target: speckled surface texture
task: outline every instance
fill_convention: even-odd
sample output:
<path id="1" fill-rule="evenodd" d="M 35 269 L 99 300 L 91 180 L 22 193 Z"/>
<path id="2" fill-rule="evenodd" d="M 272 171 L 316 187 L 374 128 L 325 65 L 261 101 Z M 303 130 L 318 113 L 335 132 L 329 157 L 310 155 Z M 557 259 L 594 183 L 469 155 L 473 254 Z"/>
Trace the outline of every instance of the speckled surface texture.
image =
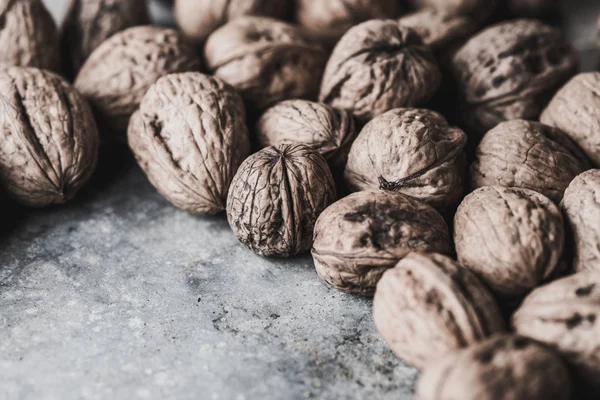
<path id="1" fill-rule="evenodd" d="M 287 260 L 268 260 L 253 255 L 237 243 L 223 215 L 212 218 L 198 218 L 173 208 L 154 191 L 130 158 L 97 177 L 72 204 L 62 207 L 31 211 L 4 204 L 0 244 L 0 399 L 299 399 L 411 399 L 416 372 L 399 362 L 382 342 L 372 323 L 370 300 L 342 294 L 325 286 L 317 277 L 310 257 Z M 581 49 L 593 48 L 596 1 L 581 1 L 582 18 L 569 17 L 569 32 Z M 65 1 L 47 0 L 58 18 L 64 11 Z M 583 67 L 588 69 L 595 64 L 595 52 L 589 51 Z M 161 8 L 155 4 L 152 9 L 157 16 Z"/>

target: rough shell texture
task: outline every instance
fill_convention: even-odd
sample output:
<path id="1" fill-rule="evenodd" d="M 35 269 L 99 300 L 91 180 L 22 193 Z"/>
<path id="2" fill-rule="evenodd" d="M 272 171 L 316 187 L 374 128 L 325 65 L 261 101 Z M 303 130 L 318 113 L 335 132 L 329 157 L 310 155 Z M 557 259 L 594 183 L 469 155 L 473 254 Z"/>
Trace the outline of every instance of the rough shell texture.
<path id="1" fill-rule="evenodd" d="M 336 199 L 334 181 L 325 159 L 320 155 L 304 145 L 294 144 L 268 147 L 252 155 L 242 164 L 232 182 L 227 203 L 227 215 L 230 226 L 241 243 L 259 255 L 288 257 L 308 251 L 312 246 L 314 225 L 320 213 Z"/>
<path id="2" fill-rule="evenodd" d="M 475 160 L 471 168 L 472 184 L 473 188 L 496 185 L 510 187 L 519 187 L 534 190 L 545 195 L 557 203 L 561 201 L 564 192 L 568 185 L 577 175 L 590 168 L 587 158 L 574 142 L 562 131 L 539 123 L 521 120 L 514 120 L 500 124 L 485 135 L 476 152 Z"/>
<path id="3" fill-rule="evenodd" d="M 505 331 L 504 320 L 490 292 L 471 272 L 447 257 L 435 254 L 424 254 L 412 253 L 399 262 L 395 268 L 385 272 L 378 285 L 374 300 L 373 315 L 378 330 L 395 353 L 406 362 L 420 369 L 428 363 L 440 358 L 454 350 L 469 346 L 493 334 Z"/>
<path id="4" fill-rule="evenodd" d="M 43 206 L 54 203 L 62 203 L 72 198 L 91 175 L 96 165 L 99 141 L 98 133 L 93 116 L 88 106 L 78 93 L 63 79 L 53 73 L 33 68 L 13 67 L 0 72 L 0 96 L 1 100 L 0 113 L 0 139 L 2 143 L 0 147 L 0 179 L 4 190 L 21 203 L 31 206 Z"/>
<path id="5" fill-rule="evenodd" d="M 210 34 L 223 25 L 230 21 L 247 15 L 264 16 L 280 19 L 286 18 L 293 6 L 293 0 L 176 0 L 174 10 L 178 25 L 187 37 L 199 43 L 204 42 Z"/>
<path id="6" fill-rule="evenodd" d="M 574 250 L 574 259 L 573 266 L 577 271 L 590 270 L 600 271 L 600 231 L 598 223 L 600 219 L 600 170 L 590 170 L 578 176 L 571 182 L 566 191 L 561 205 L 572 237 Z"/>
<path id="7" fill-rule="evenodd" d="M 410 5 L 417 8 L 432 8 L 443 12 L 447 14 L 460 15 L 468 15 L 480 21 L 483 21 L 489 17 L 495 10 L 499 2 L 498 0 L 406 0 Z"/>
<path id="8" fill-rule="evenodd" d="M 389 20 L 371 20 L 356 26 L 348 31 L 336 45 L 326 67 L 320 93 L 320 100 L 337 108 L 351 110 L 355 117 L 364 122 L 389 110 L 400 107 L 409 107 L 423 105 L 434 95 L 441 81 L 441 75 L 431 49 L 423 44 L 419 35 L 411 29 L 399 25 L 397 21 Z"/>
<path id="9" fill-rule="evenodd" d="M 59 49 L 57 28 L 53 19 L 41 0 L 0 0 L 0 19 L 1 23 L 0 36 L 0 67 L 15 66 L 26 66 L 40 68 L 55 71 L 59 70 Z"/>
<path id="10" fill-rule="evenodd" d="M 283 144 L 302 143 L 312 148 L 326 158 L 333 169 L 343 169 L 345 165 L 350 148 L 357 135 L 354 119 L 349 112 L 335 109 L 327 105 L 303 100 L 289 100 L 277 104 L 266 111 L 259 120 L 257 127 L 258 141 L 261 147 Z"/>
<path id="11" fill-rule="evenodd" d="M 62 29 L 62 40 L 63 57 L 67 58 L 66 63 L 70 73 L 75 74 L 81 67 L 90 54 L 104 41 L 116 33 L 137 25 L 144 25 L 149 23 L 148 5 L 146 0 L 71 0 Z"/>
<path id="12" fill-rule="evenodd" d="M 168 75 L 158 80 L 144 96 L 139 110 L 131 119 L 128 134 L 129 144 L 138 162 L 154 186 L 172 203 L 178 207 L 196 214 L 214 214 L 225 209 L 229 186 L 239 166 L 250 153 L 249 137 L 245 122 L 245 110 L 242 99 L 233 88 L 218 79 L 195 72 Z"/>
<path id="13" fill-rule="evenodd" d="M 449 125 L 442 115 L 432 111 L 421 109 L 396 109 L 387 112 L 373 119 L 365 126 L 352 146 L 345 172 L 345 179 L 352 190 L 380 189 L 400 192 L 421 200 L 441 210 L 451 206 L 456 206 L 463 196 L 464 155 L 463 150 L 467 142 L 467 135 L 458 128 Z"/>
<path id="14" fill-rule="evenodd" d="M 570 400 L 571 388 L 570 376 L 567 367 L 560 357 L 550 350 L 526 338 L 517 336 L 496 336 L 469 348 L 450 355 L 426 369 L 417 386 L 417 400 L 492 400 L 507 399 L 516 400 L 520 399 L 535 400 Z"/>
<path id="15" fill-rule="evenodd" d="M 528 296 L 513 317 L 512 322 L 514 328 L 519 334 L 530 337 L 557 350 L 565 357 L 567 361 L 575 366 L 577 373 L 596 388 L 600 390 L 600 273 L 596 271 L 586 271 L 564 278 L 537 289 Z"/>
<path id="16" fill-rule="evenodd" d="M 201 62 L 193 47 L 185 42 L 176 30 L 157 27 L 143 26 L 130 28 L 114 35 L 99 46 L 90 56 L 81 69 L 75 81 L 75 87 L 92 105 L 104 135 L 111 135 L 118 140 L 124 141 L 130 116 L 135 112 L 148 89 L 162 76 L 172 73 L 201 70 Z"/>
<path id="17" fill-rule="evenodd" d="M 502 23 L 486 29 L 469 40 L 455 55 L 452 66 L 465 104 L 464 120 L 475 131 L 481 134 L 506 120 L 517 119 L 537 119 L 544 107 L 555 91 L 575 73 L 578 63 L 576 53 L 563 39 L 559 30 L 533 20 L 516 20 Z"/>
<path id="18" fill-rule="evenodd" d="M 342 291 L 366 295 L 372 295 L 379 280 L 384 272 L 412 251 L 448 253 L 451 251 L 448 229 L 443 219 L 433 208 L 407 196 L 389 192 L 375 190 L 355 193 L 338 201 L 323 212 L 317 221 L 312 252 L 317 273 L 322 279 Z"/>
<path id="19" fill-rule="evenodd" d="M 555 0 L 509 0 L 508 5 L 511 12 L 518 16 L 533 17 L 544 17 L 557 11 L 559 3 Z"/>
<path id="20" fill-rule="evenodd" d="M 600 72 L 591 72 L 577 75 L 557 92 L 543 113 L 540 120 L 547 125 L 554 126 L 569 134 L 573 139 L 588 156 L 596 167 L 600 167 Z"/>
<path id="21" fill-rule="evenodd" d="M 262 110 L 282 100 L 297 98 L 312 100 L 316 99 L 321 75 L 327 60 L 327 52 L 309 38 L 296 26 L 264 17 L 243 17 L 230 22 L 213 33 L 209 38 L 205 47 L 205 57 L 212 72 L 239 90 L 244 98 L 253 109 Z"/>
<path id="22" fill-rule="evenodd" d="M 454 236 L 458 260 L 477 274 L 493 289 L 500 295 L 506 297 L 520 297 L 552 276 L 555 271 L 564 246 L 564 231 L 563 220 L 560 210 L 550 199 L 532 190 L 516 188 L 494 187 L 487 186 L 478 189 L 466 197 L 457 210 L 454 221 Z"/>

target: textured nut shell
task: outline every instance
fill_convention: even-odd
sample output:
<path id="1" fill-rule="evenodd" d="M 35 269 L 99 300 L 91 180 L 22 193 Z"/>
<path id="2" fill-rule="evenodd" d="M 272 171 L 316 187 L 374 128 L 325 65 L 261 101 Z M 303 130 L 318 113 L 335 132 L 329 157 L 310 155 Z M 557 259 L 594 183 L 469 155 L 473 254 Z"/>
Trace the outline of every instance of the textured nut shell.
<path id="1" fill-rule="evenodd" d="M 345 172 L 345 179 L 351 189 L 355 190 L 380 189 L 400 192 L 416 198 L 442 210 L 449 206 L 455 206 L 463 196 L 463 177 L 465 173 L 463 154 L 463 150 L 467 142 L 467 135 L 459 128 L 450 126 L 441 114 L 424 109 L 395 109 L 376 117 L 365 126 L 351 148 Z"/>
<path id="2" fill-rule="evenodd" d="M 476 190 L 465 198 L 457 210 L 454 221 L 454 237 L 458 259 L 464 265 L 473 271 L 501 296 L 516 297 L 523 295 L 551 277 L 556 268 L 564 246 L 564 230 L 562 214 L 556 205 L 548 198 L 532 190 L 494 186 L 487 186 Z"/>
<path id="3" fill-rule="evenodd" d="M 101 125 L 103 135 L 112 135 L 118 140 L 124 141 L 130 116 L 136 111 L 145 93 L 160 77 L 172 73 L 200 70 L 201 62 L 193 47 L 185 42 L 176 30 L 157 27 L 144 26 L 130 28 L 114 35 L 99 46 L 90 56 L 82 67 L 75 81 L 75 87 L 91 104 Z"/>
<path id="4" fill-rule="evenodd" d="M 483 133 L 501 122 L 514 119 L 537 119 L 547 102 L 556 90 L 575 73 L 578 64 L 576 52 L 563 40 L 560 30 L 533 20 L 514 20 L 490 27 L 470 39 L 455 55 L 452 65 L 466 107 L 464 119 L 476 132 Z"/>
<path id="5" fill-rule="evenodd" d="M 528 339 L 516 336 L 496 336 L 464 350 L 456 352 L 433 364 L 426 369 L 417 386 L 417 400 L 509 400 L 525 399 L 530 400 L 570 400 L 571 388 L 569 373 L 566 365 L 558 355 Z"/>
<path id="6" fill-rule="evenodd" d="M 242 17 L 231 22 L 214 32 L 209 38 L 205 47 L 205 57 L 212 72 L 239 90 L 246 101 L 255 109 L 262 110 L 282 100 L 297 98 L 312 100 L 316 99 L 321 75 L 327 60 L 327 54 L 322 48 L 306 37 L 300 29 L 296 26 L 264 17 Z"/>
<path id="7" fill-rule="evenodd" d="M 250 153 L 249 137 L 245 122 L 245 111 L 242 99 L 233 88 L 218 79 L 198 73 L 170 74 L 160 79 L 149 90 L 143 99 L 139 111 L 132 117 L 128 132 L 129 144 L 138 162 L 158 191 L 176 206 L 196 214 L 214 214 L 225 209 L 229 186 L 239 166 Z"/>
<path id="8" fill-rule="evenodd" d="M 344 198 L 327 208 L 317 220 L 312 253 L 317 273 L 322 279 L 338 289 L 346 292 L 367 295 L 372 295 L 379 280 L 384 272 L 412 251 L 417 251 L 447 253 L 451 252 L 448 229 L 442 217 L 431 207 L 407 196 L 395 193 L 375 190 L 356 193 Z"/>
<path id="9" fill-rule="evenodd" d="M 406 362 L 420 369 L 430 362 L 444 356 L 448 352 L 471 345 L 495 333 L 503 332 L 505 328 L 501 314 L 490 292 L 472 273 L 449 258 L 438 254 L 425 254 L 411 253 L 398 263 L 396 267 L 385 272 L 378 285 L 374 300 L 373 315 L 378 330 L 395 353 Z"/>
<path id="10" fill-rule="evenodd" d="M 471 168 L 472 188 L 495 185 L 509 187 L 519 187 L 534 190 L 545 195 L 557 203 L 561 201 L 564 192 L 568 185 L 577 175 L 590 168 L 587 157 L 565 133 L 557 129 L 535 122 L 520 120 L 514 120 L 500 124 L 486 134 L 477 149 L 474 163 Z"/>
<path id="11" fill-rule="evenodd" d="M 588 156 L 596 167 L 600 167 L 600 72 L 581 73 L 573 78 L 562 88 L 557 92 L 543 113 L 540 119 L 543 123 L 560 129 L 569 134 L 572 138 Z"/>
<path id="12" fill-rule="evenodd" d="M 596 271 L 585 271 L 559 280 L 537 289 L 528 296 L 514 315 L 512 321 L 513 327 L 519 334 L 530 337 L 555 349 L 565 357 L 567 361 L 575 366 L 577 373 L 593 385 L 596 389 L 600 389 L 600 273 Z"/>
<path id="13" fill-rule="evenodd" d="M 354 119 L 349 112 L 335 109 L 327 105 L 303 100 L 289 100 L 277 104 L 266 111 L 259 120 L 257 127 L 258 142 L 261 147 L 284 144 L 299 143 L 305 144 L 321 154 L 329 163 L 332 168 L 343 169 L 345 165 L 350 148 L 357 135 Z"/>
<path id="14" fill-rule="evenodd" d="M 244 161 L 234 178 L 229 192 L 227 204 L 227 215 L 230 226 L 241 243 L 259 255 L 288 257 L 308 251 L 312 245 L 314 225 L 320 213 L 336 199 L 335 187 L 331 173 L 325 159 L 316 152 L 303 145 L 294 144 L 268 147 L 254 154 Z"/>
<path id="15" fill-rule="evenodd" d="M 372 20 L 353 27 L 343 36 L 336 46 L 327 64 L 320 89 L 320 101 L 331 105 L 336 108 L 351 110 L 355 117 L 364 122 L 389 110 L 400 107 L 408 107 L 424 105 L 434 95 L 441 81 L 441 74 L 431 50 L 423 44 L 419 35 L 409 28 L 401 27 L 396 20 Z"/>
<path id="16" fill-rule="evenodd" d="M 78 93 L 62 78 L 52 73 L 34 68 L 13 67 L 0 72 L 0 96 L 2 100 L 0 108 L 0 133 L 2 145 L 0 149 L 0 179 L 5 190 L 18 201 L 26 205 L 39 207 L 54 203 L 62 203 L 72 198 L 91 175 L 96 165 L 99 141 L 98 132 L 91 112 L 88 106 Z"/>
<path id="17" fill-rule="evenodd" d="M 59 49 L 57 27 L 52 17 L 41 0 L 0 0 L 0 19 L 2 23 L 0 34 L 0 67 L 17 66 L 26 66 L 40 68 L 55 71 L 59 70 Z"/>

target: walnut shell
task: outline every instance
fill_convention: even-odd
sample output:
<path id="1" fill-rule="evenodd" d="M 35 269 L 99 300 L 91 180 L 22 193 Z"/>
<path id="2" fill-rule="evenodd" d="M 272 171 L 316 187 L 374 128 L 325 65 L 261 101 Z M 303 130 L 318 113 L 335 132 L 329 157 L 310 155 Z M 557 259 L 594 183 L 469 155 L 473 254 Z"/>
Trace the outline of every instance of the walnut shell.
<path id="1" fill-rule="evenodd" d="M 114 35 L 99 46 L 89 57 L 80 70 L 75 82 L 75 87 L 91 104 L 101 128 L 102 133 L 120 141 L 126 141 L 126 132 L 130 117 L 138 108 L 142 98 L 150 87 L 161 77 L 171 73 L 197 71 L 201 69 L 201 62 L 193 47 L 184 41 L 176 30 L 157 27 L 142 26 L 130 28 Z"/>
<path id="2" fill-rule="evenodd" d="M 562 131 L 539 123 L 521 120 L 514 120 L 500 124 L 486 134 L 477 149 L 474 162 L 471 168 L 472 188 L 495 185 L 509 187 L 519 187 L 534 190 L 546 196 L 557 203 L 561 201 L 564 192 L 569 184 L 577 175 L 590 168 L 587 158 L 574 142 Z"/>
<path id="3" fill-rule="evenodd" d="M 248 130 L 245 125 L 245 110 L 242 99 L 234 89 L 217 78 L 210 77 L 196 72 L 172 74 L 159 79 L 149 90 L 142 100 L 139 111 L 132 116 L 128 132 L 129 144 L 139 164 L 158 191 L 176 206 L 196 214 L 214 214 L 224 210 L 230 184 L 239 166 L 250 153 Z"/>
<path id="4" fill-rule="evenodd" d="M 534 20 L 513 20 L 496 25 L 486 29 L 470 39 L 454 56 L 452 66 L 464 104 L 464 122 L 481 135 L 504 120 L 521 119 L 537 119 L 544 107 L 555 91 L 575 73 L 578 65 L 577 55 L 573 48 L 565 42 L 559 30 Z"/>
<path id="5" fill-rule="evenodd" d="M 564 227 L 562 215 L 557 206 L 548 198 L 532 190 L 517 188 L 508 188 L 497 186 L 486 186 L 476 190 L 465 198 L 457 210 L 454 221 L 454 238 L 459 262 L 473 271 L 501 296 L 511 298 L 521 296 L 553 276 L 563 251 L 564 241 Z"/>
<path id="6" fill-rule="evenodd" d="M 312 246 L 314 225 L 320 213 L 336 199 L 335 187 L 331 173 L 325 159 L 316 152 L 301 143 L 268 147 L 252 155 L 243 162 L 234 178 L 230 188 L 227 203 L 227 217 L 232 230 L 242 244 L 259 255 L 284 257 L 293 256 L 308 251 Z"/>
<path id="7" fill-rule="evenodd" d="M 0 181 L 5 191 L 19 202 L 29 206 L 39 207 L 51 204 L 62 203 L 72 198 L 90 177 L 95 168 L 98 154 L 99 138 L 97 128 L 92 114 L 88 106 L 79 94 L 62 78 L 50 72 L 34 68 L 18 67 L 11 67 L 0 72 L 0 96 L 2 100 L 0 108 L 0 139 L 2 143 L 0 147 Z"/>
<path id="8" fill-rule="evenodd" d="M 425 202 L 442 211 L 457 204 L 463 198 L 463 177 L 465 173 L 464 156 L 463 150 L 467 142 L 467 135 L 457 127 L 450 126 L 443 116 L 436 112 L 423 109 L 395 109 L 376 117 L 365 126 L 351 148 L 345 172 L 345 179 L 351 189 L 356 190 L 379 189 L 400 192 Z"/>
<path id="9" fill-rule="evenodd" d="M 0 54 L 0 67 L 5 68 L 11 66 L 33 67 L 55 71 L 59 71 L 59 46 L 57 28 L 51 15 L 41 0 L 0 0 Z"/>
<path id="10" fill-rule="evenodd" d="M 370 20 L 354 27 L 343 36 L 334 49 L 326 67 L 321 86 L 320 101 L 331 105 L 336 108 L 350 110 L 356 118 L 363 122 L 394 108 L 419 106 L 428 102 L 435 93 L 441 83 L 441 75 L 434 56 L 430 49 L 422 43 L 421 37 L 413 30 L 399 25 L 395 20 Z"/>
<path id="11" fill-rule="evenodd" d="M 239 90 L 250 107 L 257 110 L 263 110 L 280 101 L 295 98 L 311 100 L 316 99 L 321 75 L 327 60 L 327 53 L 318 45 L 306 37 L 299 27 L 265 17 L 242 17 L 227 24 L 213 33 L 209 38 L 205 47 L 205 57 L 212 72 Z"/>
<path id="12" fill-rule="evenodd" d="M 392 269 L 387 271 L 380 280 L 374 298 L 373 317 L 378 330 L 398 357 L 415 367 L 421 369 L 428 363 L 439 359 L 449 352 L 471 345 L 496 333 L 503 332 L 505 328 L 503 319 L 496 303 L 488 289 L 469 271 L 448 257 L 437 254 L 425 254 L 411 253 L 404 258 Z"/>
<path id="13" fill-rule="evenodd" d="M 356 193 L 344 198 L 327 208 L 318 219 L 316 224 L 312 253 L 317 273 L 324 281 L 345 292 L 366 295 L 372 295 L 379 280 L 384 272 L 412 251 L 424 251 L 444 253 L 451 253 L 448 229 L 443 219 L 433 208 L 402 194 L 373 190 Z"/>
<path id="14" fill-rule="evenodd" d="M 514 315 L 512 321 L 513 326 L 517 333 L 531 338 L 555 349 L 563 355 L 568 362 L 574 366 L 578 375 L 594 386 L 596 390 L 600 389 L 600 273 L 596 271 L 585 271 L 556 281 L 533 291 L 526 299 Z"/>
<path id="15" fill-rule="evenodd" d="M 542 114 L 540 119 L 542 123 L 559 128 L 570 136 L 588 156 L 596 167 L 600 167 L 600 98 L 598 94 L 600 90 L 600 72 L 592 72 L 578 74 L 556 93 Z"/>
<path id="16" fill-rule="evenodd" d="M 570 374 L 563 360 L 553 352 L 524 337 L 500 335 L 492 338 L 447 356 L 425 370 L 417 385 L 417 400 L 497 400 L 501 399 L 554 400 L 570 400 L 571 390 Z"/>

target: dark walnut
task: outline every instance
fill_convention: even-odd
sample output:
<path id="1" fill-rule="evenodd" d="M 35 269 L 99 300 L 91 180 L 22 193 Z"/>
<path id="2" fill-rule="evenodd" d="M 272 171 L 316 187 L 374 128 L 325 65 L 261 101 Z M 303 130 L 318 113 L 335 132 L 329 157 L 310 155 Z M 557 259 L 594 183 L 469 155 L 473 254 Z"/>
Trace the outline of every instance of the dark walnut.
<path id="1" fill-rule="evenodd" d="M 374 299 L 373 317 L 378 330 L 396 355 L 414 367 L 421 369 L 431 362 L 436 361 L 455 350 L 472 345 L 496 333 L 504 332 L 505 328 L 503 319 L 496 303 L 488 289 L 471 272 L 448 257 L 436 254 L 425 254 L 411 253 L 390 270 L 385 273 L 379 282 Z"/>
<path id="2" fill-rule="evenodd" d="M 590 170 L 576 177 L 567 188 L 561 206 L 572 237 L 574 252 L 574 259 L 573 266 L 576 271 L 593 270 L 600 271 L 600 231 L 600 227 L 597 223 L 600 219 L 600 170 Z"/>
<path id="3" fill-rule="evenodd" d="M 400 194 L 375 190 L 356 193 L 342 199 L 325 210 L 316 223 L 312 253 L 317 273 L 324 281 L 345 292 L 366 295 L 372 295 L 379 280 L 384 272 L 412 251 L 451 253 L 448 229 L 442 217 L 431 207 L 407 196 Z"/>
<path id="4" fill-rule="evenodd" d="M 283 19 L 287 17 L 293 7 L 293 0 L 176 0 L 174 7 L 175 16 L 179 26 L 186 36 L 197 43 L 203 43 L 209 36 L 213 32 L 228 22 L 240 17 L 249 15 L 273 17 L 279 19 Z"/>
<path id="5" fill-rule="evenodd" d="M 395 108 L 419 106 L 428 102 L 435 93 L 441 83 L 441 75 L 434 56 L 429 47 L 424 45 L 418 33 L 410 28 L 403 27 L 393 20 L 371 20 L 354 27 L 345 34 L 335 47 L 325 70 L 320 93 L 320 100 L 336 108 L 349 110 L 362 122 L 366 122 L 376 116 Z"/>
<path id="6" fill-rule="evenodd" d="M 336 199 L 335 187 L 331 173 L 324 158 L 308 147 L 300 144 L 267 147 L 246 159 L 240 167 L 232 182 L 227 201 L 227 217 L 232 230 L 242 244 L 259 255 L 287 257 L 306 252 L 312 247 L 314 225 L 320 213 Z"/>
<path id="7" fill-rule="evenodd" d="M 103 134 L 119 141 L 125 141 L 127 128 L 130 117 L 138 108 L 142 98 L 150 87 L 161 77 L 171 73 L 197 71 L 201 69 L 201 61 L 195 53 L 194 47 L 185 42 L 176 30 L 157 27 L 144 26 L 130 28 L 114 35 L 99 46 L 89 57 L 82 67 L 75 81 L 75 87 L 92 105 Z"/>
<path id="8" fill-rule="evenodd" d="M 38 207 L 65 202 L 73 197 L 89 178 L 94 170 L 98 156 L 99 136 L 93 116 L 88 106 L 79 94 L 62 78 L 52 73 L 34 68 L 12 67 L 0 72 L 0 122 L 2 126 L 0 133 L 2 144 L 0 148 L 0 180 L 4 190 L 19 202 L 29 206 Z"/>
<path id="9" fill-rule="evenodd" d="M 578 65 L 578 60 L 574 49 L 565 42 L 559 30 L 533 20 L 514 20 L 490 27 L 470 39 L 454 56 L 452 66 L 462 97 L 465 123 L 477 133 L 482 134 L 505 120 L 520 119 L 532 120 L 537 119 L 548 101 L 557 89 L 575 73 Z"/>
<path id="10" fill-rule="evenodd" d="M 467 142 L 467 135 L 457 127 L 450 126 L 443 116 L 433 111 L 422 109 L 395 109 L 376 117 L 365 126 L 352 146 L 345 172 L 345 179 L 349 187 L 354 190 L 380 189 L 400 192 L 423 201 L 441 210 L 456 206 L 463 196 L 463 178 L 465 174 L 465 163 L 463 150 Z"/>
<path id="11" fill-rule="evenodd" d="M 272 19 L 263 17 L 242 17 L 231 22 L 214 32 L 209 38 L 205 47 L 205 57 L 212 72 L 239 90 L 251 109 L 263 110 L 280 101 L 297 98 L 316 100 L 321 75 L 327 60 L 327 54 L 324 49 L 307 37 L 299 27 Z"/>
<path id="12" fill-rule="evenodd" d="M 600 72 L 591 72 L 576 75 L 562 88 L 556 94 L 542 114 L 540 120 L 545 124 L 559 128 L 568 134 L 588 156 L 596 167 L 600 167 L 600 95 Z"/>
<path id="13" fill-rule="evenodd" d="M 249 137 L 245 122 L 245 109 L 241 98 L 234 89 L 217 78 L 210 77 L 197 72 L 168 75 L 158 80 L 149 90 L 141 102 L 140 109 L 131 118 L 128 133 L 129 144 L 139 164 L 158 191 L 174 205 L 195 214 L 215 214 L 225 209 L 229 186 L 239 166 L 250 153 Z"/>
<path id="14" fill-rule="evenodd" d="M 554 400 L 570 400 L 572 386 L 569 370 L 561 358 L 552 351 L 524 337 L 503 335 L 494 337 L 468 348 L 446 356 L 425 370 L 417 385 L 417 400 L 497 400 L 501 399 Z"/>
<path id="15" fill-rule="evenodd" d="M 471 168 L 472 187 L 492 186 L 519 187 L 534 190 L 559 203 L 567 186 L 577 175 L 590 168 L 587 158 L 574 142 L 563 132 L 540 123 L 521 120 L 514 120 L 500 124 L 485 135 L 476 151 L 475 160 Z"/>
<path id="16" fill-rule="evenodd" d="M 496 9 L 499 3 L 499 0 L 406 0 L 413 8 L 423 9 L 421 8 L 428 8 L 438 10 L 446 14 L 459 15 L 467 15 L 476 20 L 480 23 L 485 21 Z"/>
<path id="17" fill-rule="evenodd" d="M 510 10 L 514 15 L 535 18 L 548 16 L 558 11 L 558 2 L 555 0 L 508 0 L 508 6 Z"/>
<path id="18" fill-rule="evenodd" d="M 277 104 L 266 111 L 259 120 L 257 127 L 258 141 L 261 147 L 284 144 L 303 143 L 321 154 L 326 159 L 333 170 L 343 171 L 350 148 L 357 135 L 354 119 L 349 112 L 335 109 L 327 105 L 303 100 L 289 100 Z"/>
<path id="19" fill-rule="evenodd" d="M 519 298 L 553 276 L 563 251 L 564 241 L 564 227 L 562 214 L 556 205 L 548 198 L 532 190 L 516 188 L 494 187 L 487 186 L 478 189 L 466 197 L 457 210 L 454 221 L 454 238 L 459 262 L 476 273 L 500 296 L 508 298 Z"/>
<path id="20" fill-rule="evenodd" d="M 59 57 L 59 46 L 57 28 L 53 19 L 41 0 L 0 0 L 0 58 L 0 67 L 5 68 L 11 66 L 35 67 L 54 71 L 58 71 L 60 62 Z"/>
<path id="21" fill-rule="evenodd" d="M 61 42 L 66 65 L 71 75 L 76 74 L 90 54 L 104 41 L 116 33 L 134 26 L 149 24 L 148 4 L 146 0 L 71 0 L 63 26 Z"/>
<path id="22" fill-rule="evenodd" d="M 517 333 L 526 336 L 557 350 L 574 368 L 577 375 L 593 386 L 596 390 L 600 390 L 600 332 L 600 272 L 594 271 L 586 271 L 564 278 L 537 289 L 528 296 L 513 317 L 512 324 Z"/>

